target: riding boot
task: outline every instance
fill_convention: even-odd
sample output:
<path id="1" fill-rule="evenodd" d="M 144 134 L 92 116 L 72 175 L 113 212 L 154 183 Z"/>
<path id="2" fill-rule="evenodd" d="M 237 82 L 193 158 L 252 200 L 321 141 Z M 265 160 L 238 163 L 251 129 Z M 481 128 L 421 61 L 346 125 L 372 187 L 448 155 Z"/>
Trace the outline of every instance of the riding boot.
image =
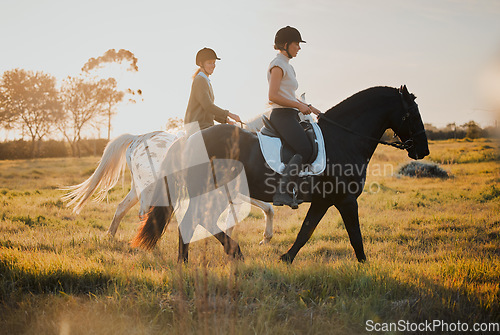
<path id="1" fill-rule="evenodd" d="M 297 188 L 296 188 L 298 176 L 302 165 L 302 156 L 299 154 L 295 154 L 291 159 L 285 168 L 281 177 L 278 184 L 277 190 L 273 197 L 273 205 L 277 206 L 288 205 L 293 209 L 297 209 L 299 204 L 303 201 L 298 201 L 297 196 Z"/>

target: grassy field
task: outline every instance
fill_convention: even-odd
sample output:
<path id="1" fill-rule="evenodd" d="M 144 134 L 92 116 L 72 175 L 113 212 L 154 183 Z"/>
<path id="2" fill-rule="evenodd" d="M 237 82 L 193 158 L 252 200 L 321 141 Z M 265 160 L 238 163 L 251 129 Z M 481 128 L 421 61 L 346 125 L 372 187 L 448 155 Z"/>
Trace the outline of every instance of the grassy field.
<path id="1" fill-rule="evenodd" d="M 121 224 L 115 239 L 109 239 L 105 234 L 117 204 L 130 189 L 128 175 L 113 189 L 104 203 L 90 203 L 79 215 L 73 214 L 59 199 L 63 193 L 58 187 L 80 183 L 91 174 L 99 158 L 0 161 L 0 334 L 365 334 L 367 321 L 382 324 L 401 320 L 418 323 L 442 320 L 448 323 L 467 323 L 470 329 L 477 323 L 500 323 L 500 169 L 496 142 L 484 140 L 431 142 L 431 160 L 440 164 L 452 177 L 445 179 L 415 179 L 395 176 L 398 166 L 409 161 L 405 154 L 392 148 L 380 147 L 371 160 L 366 190 L 359 199 L 361 225 L 368 262 L 357 264 L 340 216 L 332 207 L 290 267 L 277 260 L 293 243 L 309 205 L 303 205 L 297 212 L 286 208 L 276 208 L 274 237 L 269 245 L 259 246 L 264 226 L 264 216 L 254 208 L 251 214 L 235 231 L 246 261 L 233 261 L 224 254 L 221 246 L 212 238 L 191 245 L 190 264 L 177 265 L 177 236 L 175 223 L 170 226 L 156 249 L 150 252 L 130 248 L 129 243 L 137 228 L 137 206 L 132 209 Z"/>

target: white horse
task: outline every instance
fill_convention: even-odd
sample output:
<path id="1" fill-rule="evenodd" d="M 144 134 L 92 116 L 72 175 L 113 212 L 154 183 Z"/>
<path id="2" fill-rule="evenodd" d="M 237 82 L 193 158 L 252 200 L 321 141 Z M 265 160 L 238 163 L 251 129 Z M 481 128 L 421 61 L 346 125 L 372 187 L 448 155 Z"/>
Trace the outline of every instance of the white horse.
<path id="1" fill-rule="evenodd" d="M 104 199 L 108 191 L 114 187 L 117 183 L 126 163 L 131 174 L 132 183 L 130 192 L 118 205 L 112 221 L 107 233 L 112 237 L 116 234 L 119 224 L 127 212 L 140 200 L 140 206 L 139 215 L 144 215 L 149 208 L 149 203 L 147 199 L 151 199 L 152 188 L 148 187 L 157 179 L 161 164 L 166 155 L 168 148 L 182 135 L 160 131 L 139 135 L 123 134 L 107 144 L 98 166 L 92 175 L 86 180 L 80 184 L 64 188 L 70 192 L 62 197 L 62 201 L 68 201 L 67 207 L 75 205 L 73 211 L 78 214 L 93 194 L 97 192 L 95 201 L 99 202 Z M 271 204 L 250 198 L 248 200 L 251 204 L 260 208 L 266 214 L 266 227 L 263 235 L 264 237 L 260 244 L 268 243 L 273 235 L 273 221 L 274 211 Z M 246 128 L 251 131 L 257 131 L 263 125 L 260 116 L 246 123 Z"/>

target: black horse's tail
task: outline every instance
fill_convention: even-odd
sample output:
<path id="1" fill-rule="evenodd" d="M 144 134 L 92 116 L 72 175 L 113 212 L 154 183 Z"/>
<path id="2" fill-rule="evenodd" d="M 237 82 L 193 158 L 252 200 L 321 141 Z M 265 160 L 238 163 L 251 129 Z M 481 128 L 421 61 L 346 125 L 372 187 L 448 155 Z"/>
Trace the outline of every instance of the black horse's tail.
<path id="1" fill-rule="evenodd" d="M 142 219 L 140 223 L 141 225 L 138 232 L 131 242 L 132 247 L 140 247 L 149 250 L 154 248 L 171 220 L 174 212 L 174 206 L 153 206 L 149 211 Z"/>

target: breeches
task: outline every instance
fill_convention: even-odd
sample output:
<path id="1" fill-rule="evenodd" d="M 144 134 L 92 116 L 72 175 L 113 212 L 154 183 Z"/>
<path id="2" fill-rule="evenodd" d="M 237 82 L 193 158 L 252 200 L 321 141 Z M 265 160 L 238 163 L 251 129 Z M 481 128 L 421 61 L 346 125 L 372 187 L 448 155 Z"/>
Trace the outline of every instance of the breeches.
<path id="1" fill-rule="evenodd" d="M 302 156 L 304 162 L 308 161 L 312 154 L 312 148 L 309 140 L 302 127 L 299 123 L 300 119 L 297 110 L 289 108 L 276 108 L 272 110 L 270 117 L 271 122 L 282 138 L 294 151 Z"/>

